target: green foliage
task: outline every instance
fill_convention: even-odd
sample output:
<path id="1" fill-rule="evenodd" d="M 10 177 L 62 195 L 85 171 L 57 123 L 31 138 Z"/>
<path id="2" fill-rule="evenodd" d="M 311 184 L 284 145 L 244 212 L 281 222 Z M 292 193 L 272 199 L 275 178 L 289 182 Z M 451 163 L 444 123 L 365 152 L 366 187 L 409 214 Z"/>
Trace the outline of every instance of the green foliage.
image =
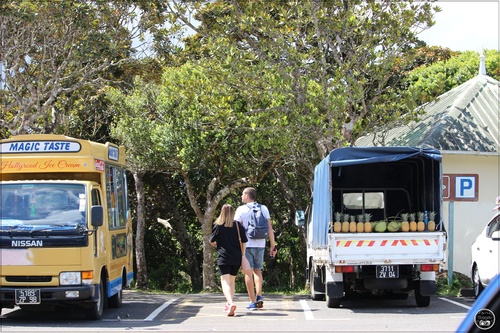
<path id="1" fill-rule="evenodd" d="M 353 142 L 356 136 L 375 122 L 386 122 L 407 112 L 403 93 L 394 85 L 386 86 L 391 77 L 388 73 L 402 52 L 418 42 L 413 29 L 416 25 L 432 25 L 432 9 L 429 3 L 382 1 L 322 1 L 258 2 L 194 1 L 198 14 L 197 18 L 201 23 L 196 30 L 197 34 L 187 41 L 187 55 L 197 60 L 205 57 L 220 63 L 227 73 L 226 78 L 245 98 L 251 109 L 260 110 L 266 114 L 277 107 L 281 115 L 285 115 L 296 135 L 316 144 L 318 159 L 333 148 Z M 269 119 L 275 119 L 273 113 Z"/>
<path id="2" fill-rule="evenodd" d="M 7 110 L 0 120 L 0 124 L 12 135 L 31 132 L 40 133 L 60 132 L 73 126 L 60 128 L 62 124 L 67 125 L 76 118 L 70 113 L 75 93 L 81 93 L 83 97 L 89 91 L 101 86 L 107 80 L 119 82 L 121 74 L 116 68 L 120 64 L 128 60 L 131 53 L 130 45 L 132 37 L 126 23 L 130 14 L 128 6 L 117 2 L 87 1 L 83 2 L 11 0 L 2 5 L 0 13 L 2 34 L 2 47 L 0 51 L 0 57 L 6 69 L 3 73 L 5 77 L 4 83 L 9 87 L 8 94 L 2 94 L 2 101 Z"/>
<path id="3" fill-rule="evenodd" d="M 454 88 L 478 75 L 480 58 L 478 53 L 473 51 L 467 51 L 445 60 L 438 61 L 430 65 L 417 68 L 409 74 L 409 78 L 410 84 L 409 89 L 414 92 L 416 100 L 421 104 L 431 101 L 440 95 Z M 500 79 L 500 51 L 494 50 L 485 50 L 484 54 L 486 58 L 486 73 L 498 80 Z"/>
<path id="4" fill-rule="evenodd" d="M 460 292 L 462 288 L 472 288 L 472 283 L 469 277 L 463 274 L 457 272 L 453 272 L 451 285 L 448 284 L 448 278 L 446 274 L 441 274 L 443 275 L 437 277 L 436 281 L 437 287 L 437 294 L 444 296 L 460 296 Z"/>

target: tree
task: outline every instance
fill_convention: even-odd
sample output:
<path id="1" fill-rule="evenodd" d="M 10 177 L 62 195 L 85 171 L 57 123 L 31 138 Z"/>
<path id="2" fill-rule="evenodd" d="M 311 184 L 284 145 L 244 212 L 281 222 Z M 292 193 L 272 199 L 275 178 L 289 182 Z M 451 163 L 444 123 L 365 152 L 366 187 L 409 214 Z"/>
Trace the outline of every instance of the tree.
<path id="1" fill-rule="evenodd" d="M 285 135 L 294 136 L 288 129 L 284 132 L 279 130 L 288 121 L 282 117 L 271 120 L 272 126 L 267 125 L 271 122 L 258 113 L 254 113 L 245 108 L 245 101 L 239 98 L 239 93 L 225 84 L 223 68 L 219 71 L 206 70 L 205 66 L 214 69 L 215 64 L 207 64 L 203 67 L 186 64 L 178 68 L 168 68 L 164 75 L 162 85 L 156 88 L 152 86 L 148 93 L 144 94 L 145 86 L 137 81 L 135 93 L 127 97 L 118 92 L 113 100 L 117 108 L 126 109 L 123 104 L 134 105 L 133 112 L 123 116 L 116 124 L 115 136 L 128 146 L 128 151 L 141 160 L 140 166 L 178 173 L 183 178 L 183 187 L 198 221 L 201 227 L 204 247 L 203 280 L 204 287 L 211 289 L 217 288 L 213 268 L 213 250 L 208 240 L 217 209 L 223 199 L 236 190 L 246 185 L 259 182 L 276 164 L 283 147 L 289 141 Z M 145 117 L 149 119 L 146 126 L 144 121 Z M 217 71 L 221 76 L 213 75 Z"/>
<path id="2" fill-rule="evenodd" d="M 110 69 L 118 66 L 131 59 L 132 32 L 127 28 L 127 23 L 134 16 L 130 2 L 113 2 L 91 1 L 80 2 L 64 1 L 29 1 L 11 0 L 0 5 L 0 19 L 1 39 L 0 57 L 5 80 L 0 87 L 4 106 L 0 120 L 5 136 L 35 132 L 40 133 L 51 133 L 57 131 L 58 127 L 67 121 L 68 111 L 65 106 L 75 92 L 91 87 L 99 88 L 106 84 L 120 79 Z"/>
<path id="3" fill-rule="evenodd" d="M 286 98 L 281 110 L 292 118 L 297 116 L 303 125 L 301 134 L 315 141 L 320 158 L 335 147 L 351 143 L 373 121 L 386 121 L 408 111 L 402 92 L 395 89 L 396 85 L 387 86 L 390 71 L 395 61 L 403 52 L 418 43 L 416 36 L 418 32 L 432 25 L 432 6 L 428 3 L 405 1 L 315 1 L 257 2 L 232 0 L 228 1 L 195 1 L 193 7 L 198 10 L 197 18 L 201 23 L 196 29 L 197 34 L 187 41 L 187 52 L 194 59 L 206 57 L 216 58 L 234 73 L 227 79 L 236 78 L 232 84 L 251 94 L 279 95 Z M 274 86 L 259 85 L 263 71 L 272 73 L 279 78 L 281 84 Z M 174 17 L 182 24 L 188 19 L 179 14 Z"/>
<path id="4" fill-rule="evenodd" d="M 387 84 L 390 70 L 400 53 L 417 42 L 415 29 L 422 29 L 432 24 L 432 9 L 429 3 L 380 1 L 315 1 L 257 2 L 234 1 L 212 1 L 168 2 L 159 7 L 159 11 L 171 20 L 171 31 L 178 32 L 180 28 L 188 26 L 197 33 L 186 41 L 185 66 L 167 68 L 156 102 L 158 109 L 150 135 L 153 145 L 158 151 L 156 157 L 165 163 L 163 168 L 175 170 L 183 177 L 186 194 L 201 226 L 204 239 L 204 286 L 210 288 L 214 286 L 212 250 L 207 241 L 218 203 L 231 192 L 245 185 L 257 183 L 272 170 L 276 176 L 285 175 L 307 155 L 311 174 L 314 163 L 335 147 L 351 143 L 371 122 L 389 121 L 407 109 L 402 92 Z M 185 13 L 192 13 L 195 9 L 200 26 L 193 26 Z M 284 189 L 286 182 L 280 182 Z"/>
<path id="5" fill-rule="evenodd" d="M 419 105 L 429 102 L 435 99 L 440 95 L 454 88 L 478 75 L 480 58 L 479 53 L 472 51 L 467 51 L 456 55 L 450 58 L 439 61 L 427 66 L 416 68 L 409 73 L 409 88 L 413 93 Z M 485 50 L 484 52 L 486 67 L 486 71 L 488 75 L 500 81 L 500 52 L 497 50 Z"/>

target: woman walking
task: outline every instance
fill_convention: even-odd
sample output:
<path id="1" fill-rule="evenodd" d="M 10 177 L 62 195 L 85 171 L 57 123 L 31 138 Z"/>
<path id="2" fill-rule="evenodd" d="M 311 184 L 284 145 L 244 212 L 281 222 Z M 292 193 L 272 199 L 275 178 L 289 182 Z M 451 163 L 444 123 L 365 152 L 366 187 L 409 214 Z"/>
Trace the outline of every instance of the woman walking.
<path id="1" fill-rule="evenodd" d="M 221 276 L 221 282 L 222 290 L 227 302 L 225 309 L 228 316 L 234 316 L 236 306 L 233 301 L 235 292 L 235 280 L 242 262 L 242 258 L 245 254 L 245 244 L 248 240 L 243 226 L 239 223 L 234 221 L 234 216 L 235 212 L 233 207 L 228 204 L 224 204 L 222 208 L 219 216 L 216 220 L 210 238 L 211 245 L 217 247 L 217 263 Z M 243 245 L 240 247 L 240 240 Z"/>

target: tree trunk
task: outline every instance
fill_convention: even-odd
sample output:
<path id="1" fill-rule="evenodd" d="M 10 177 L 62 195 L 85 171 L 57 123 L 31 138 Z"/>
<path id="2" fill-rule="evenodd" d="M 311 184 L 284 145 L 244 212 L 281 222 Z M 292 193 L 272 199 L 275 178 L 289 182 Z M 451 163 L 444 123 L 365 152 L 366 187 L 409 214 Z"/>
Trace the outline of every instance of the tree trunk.
<path id="1" fill-rule="evenodd" d="M 205 290 L 210 290 L 210 291 L 218 289 L 218 284 L 215 279 L 214 266 L 214 249 L 211 245 L 209 241 L 212 229 L 212 225 L 209 221 L 205 221 L 202 226 L 203 238 L 203 286 Z"/>
<path id="2" fill-rule="evenodd" d="M 143 172 L 133 171 L 133 176 L 134 176 L 137 200 L 137 219 L 136 234 L 135 247 L 137 271 L 136 278 L 137 287 L 140 289 L 148 289 L 148 280 L 145 251 L 144 247 L 145 229 L 146 222 L 145 219 L 145 210 L 144 187 L 143 178 L 144 174 Z"/>
<path id="3" fill-rule="evenodd" d="M 190 203 L 202 227 L 203 247 L 203 288 L 207 290 L 213 290 L 218 289 L 218 284 L 215 280 L 214 265 L 214 250 L 209 241 L 216 210 L 221 201 L 233 191 L 248 184 L 248 179 L 246 178 L 237 179 L 228 185 L 223 187 L 217 192 L 215 190 L 220 183 L 219 179 L 216 177 L 212 179 L 206 190 L 206 198 L 205 209 L 204 211 L 199 207 L 195 189 L 193 188 L 189 175 L 185 172 L 181 172 L 186 185 L 187 192 Z M 264 177 L 265 173 L 261 176 Z"/>
<path id="4" fill-rule="evenodd" d="M 173 225 L 172 232 L 180 244 L 188 261 L 189 269 L 189 273 L 193 290 L 197 291 L 202 289 L 202 280 L 200 272 L 196 249 L 192 245 L 190 238 L 181 215 L 177 207 L 178 207 L 167 185 L 165 187 L 165 199 L 167 202 L 167 206 L 172 208 L 173 219 L 171 221 Z"/>

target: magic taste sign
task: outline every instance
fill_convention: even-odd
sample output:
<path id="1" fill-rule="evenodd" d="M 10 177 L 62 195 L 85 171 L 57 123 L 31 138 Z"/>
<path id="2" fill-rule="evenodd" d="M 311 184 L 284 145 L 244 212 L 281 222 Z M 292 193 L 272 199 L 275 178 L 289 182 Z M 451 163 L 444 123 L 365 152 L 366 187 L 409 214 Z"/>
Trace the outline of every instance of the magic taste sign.
<path id="1" fill-rule="evenodd" d="M 478 194 L 479 176 L 476 174 L 443 174 L 443 201 L 478 201 Z"/>
<path id="2" fill-rule="evenodd" d="M 41 153 L 64 152 L 78 152 L 82 149 L 80 143 L 72 141 L 15 141 L 9 142 L 1 143 L 0 148 L 0 153 L 5 154 L 12 153 L 10 154 L 31 153 Z"/>

